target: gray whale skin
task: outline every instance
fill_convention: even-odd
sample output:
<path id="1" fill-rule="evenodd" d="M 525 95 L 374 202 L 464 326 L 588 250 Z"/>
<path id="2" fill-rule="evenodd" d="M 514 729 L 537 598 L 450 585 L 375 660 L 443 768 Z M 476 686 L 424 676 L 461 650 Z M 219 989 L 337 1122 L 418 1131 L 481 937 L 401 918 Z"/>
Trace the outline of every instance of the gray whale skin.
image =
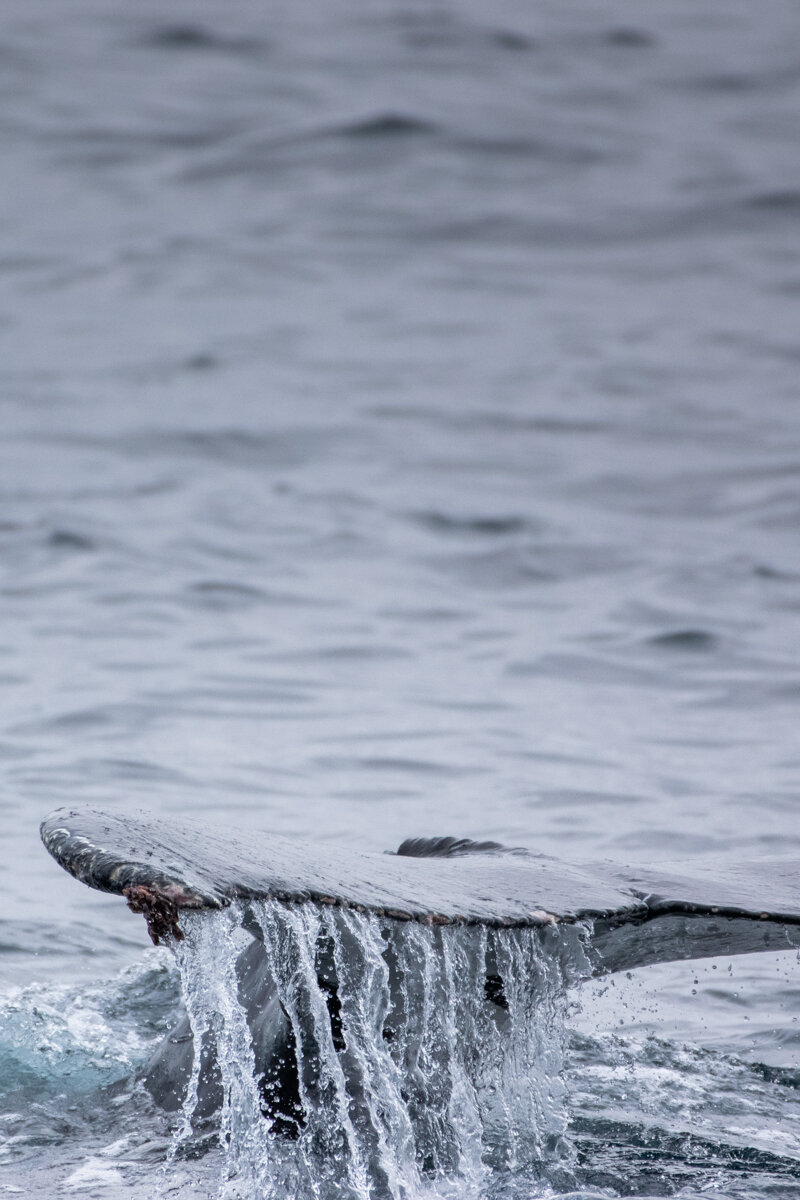
<path id="1" fill-rule="evenodd" d="M 252 831 L 242 832 L 186 821 L 172 821 L 143 811 L 114 815 L 90 808 L 55 810 L 40 826 L 44 846 L 64 869 L 92 888 L 124 896 L 132 910 L 144 914 L 153 941 L 181 939 L 180 917 L 183 910 L 221 909 L 235 901 L 274 899 L 288 904 L 310 902 L 370 912 L 397 922 L 416 921 L 434 925 L 484 924 L 492 927 L 582 925 L 591 971 L 601 975 L 652 963 L 713 955 L 800 947 L 800 860 L 778 859 L 738 863 L 691 860 L 687 874 L 682 863 L 633 868 L 607 862 L 577 866 L 531 851 L 449 837 L 406 840 L 395 853 L 382 854 L 339 845 L 316 846 Z M 292 1033 L 279 1002 L 261 943 L 255 939 L 239 958 L 240 994 L 252 1030 L 258 1069 L 266 1085 L 265 1113 L 279 1131 L 291 1135 L 301 1121 Z M 181 1105 L 195 1052 L 185 1017 L 152 1057 L 144 1080 L 157 1101 L 169 1110 Z M 212 1112 L 221 1099 L 210 1050 L 201 1080 L 199 1112 Z M 503 1005 L 502 981 L 487 979 L 487 1002 Z M 335 977 L 320 980 L 330 998 L 333 1023 L 337 1004 Z"/>

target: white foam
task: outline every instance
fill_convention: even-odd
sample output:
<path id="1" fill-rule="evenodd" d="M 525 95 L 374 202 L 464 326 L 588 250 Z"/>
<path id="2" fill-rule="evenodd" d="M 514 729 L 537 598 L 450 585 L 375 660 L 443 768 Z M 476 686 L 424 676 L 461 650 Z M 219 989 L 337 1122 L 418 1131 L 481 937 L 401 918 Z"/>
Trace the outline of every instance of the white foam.
<path id="1" fill-rule="evenodd" d="M 123 1176 L 117 1168 L 97 1158 L 91 1157 L 71 1174 L 63 1183 L 64 1190 L 73 1191 L 93 1190 L 99 1187 L 110 1187 L 124 1183 Z"/>

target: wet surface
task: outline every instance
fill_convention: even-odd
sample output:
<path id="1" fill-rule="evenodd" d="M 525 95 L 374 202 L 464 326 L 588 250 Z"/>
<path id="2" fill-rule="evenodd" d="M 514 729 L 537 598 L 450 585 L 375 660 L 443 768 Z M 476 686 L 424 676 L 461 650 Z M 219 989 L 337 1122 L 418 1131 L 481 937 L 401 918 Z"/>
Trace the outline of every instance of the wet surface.
<path id="1" fill-rule="evenodd" d="M 518 5 L 317 4 L 261 10 L 238 2 L 121 5 L 114 0 L 9 0 L 0 31 L 0 135 L 4 150 L 0 244 L 0 740 L 4 980 L 11 986 L 84 986 L 133 964 L 147 940 L 123 905 L 81 889 L 55 869 L 38 844 L 37 822 L 57 804 L 140 805 L 380 851 L 409 836 L 448 833 L 522 844 L 576 861 L 797 856 L 800 435 L 797 407 L 799 21 L 794 5 L 668 1 Z M 716 1008 L 720 1055 L 747 1041 L 745 1015 L 765 1025 L 756 1050 L 762 1061 L 797 1069 L 796 1013 L 766 965 L 733 1006 Z M 665 986 L 680 1037 L 703 1043 L 697 998 L 673 975 Z M 746 1160 L 726 1195 L 779 1196 L 783 1170 Z M 91 1137 L 81 1121 L 62 1139 L 82 1171 Z M 673 1190 L 705 1188 L 718 1166 L 682 1176 L 675 1150 Z M 622 1186 L 609 1159 L 591 1186 Z M 777 1114 L 786 1085 L 760 1079 Z M 55 1151 L 42 1188 L 62 1186 Z M 664 1114 L 666 1146 L 681 1123 Z"/>

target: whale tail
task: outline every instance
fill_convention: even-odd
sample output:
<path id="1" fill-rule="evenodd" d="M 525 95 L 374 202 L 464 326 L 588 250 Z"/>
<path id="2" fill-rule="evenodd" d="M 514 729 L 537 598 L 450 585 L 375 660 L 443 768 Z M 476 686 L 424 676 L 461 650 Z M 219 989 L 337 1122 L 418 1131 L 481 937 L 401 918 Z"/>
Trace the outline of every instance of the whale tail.
<path id="1" fill-rule="evenodd" d="M 800 945 L 800 861 L 782 859 L 744 863 L 692 861 L 689 868 L 667 864 L 635 869 L 607 863 L 578 866 L 500 843 L 449 837 L 405 840 L 394 855 L 365 852 L 350 846 L 318 847 L 253 832 L 241 834 L 196 823 L 171 821 L 142 811 L 118 816 L 88 808 L 57 810 L 41 824 L 43 843 L 61 866 L 90 887 L 124 896 L 132 910 L 145 915 L 153 941 L 182 938 L 181 914 L 188 910 L 221 909 L 238 900 L 275 900 L 293 904 L 307 902 L 374 914 L 399 922 L 415 921 L 430 925 L 477 925 L 489 928 L 582 925 L 593 970 L 600 974 L 676 959 L 794 948 Z"/>
<path id="2" fill-rule="evenodd" d="M 165 820 L 142 812 L 120 816 L 85 809 L 56 811 L 41 827 L 45 846 L 64 868 L 89 886 L 123 896 L 146 919 L 151 936 L 173 946 L 180 971 L 185 1012 L 149 1060 L 142 1081 L 162 1109 L 184 1112 L 179 1141 L 211 1117 L 219 1122 L 229 1175 L 238 1176 L 247 1164 L 287 1172 L 284 1190 L 303 1197 L 305 1180 L 330 1180 L 334 1192 L 344 1169 L 353 1186 L 347 1194 L 414 1195 L 423 1175 L 480 1173 L 486 1161 L 528 1163 L 534 1172 L 561 1147 L 567 1120 L 559 1089 L 567 988 L 590 976 L 672 959 L 800 946 L 800 899 L 798 863 L 692 864 L 691 874 L 664 866 L 633 871 L 609 864 L 574 866 L 518 848 L 456 838 L 412 839 L 390 854 L 365 853 L 351 847 L 313 847 L 284 839 Z"/>

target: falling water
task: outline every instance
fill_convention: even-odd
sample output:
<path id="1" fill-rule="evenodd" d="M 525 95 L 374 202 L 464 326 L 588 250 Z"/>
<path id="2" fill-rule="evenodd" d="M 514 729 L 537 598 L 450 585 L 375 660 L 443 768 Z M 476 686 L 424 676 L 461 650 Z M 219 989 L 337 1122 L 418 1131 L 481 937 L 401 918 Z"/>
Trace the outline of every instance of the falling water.
<path id="1" fill-rule="evenodd" d="M 399 1200 L 426 1192 L 440 1195 L 456 1180 L 459 1195 L 488 1193 L 568 1176 L 571 1162 L 561 1071 L 567 985 L 586 972 L 580 929 L 487 929 L 480 927 L 434 927 L 319 906 L 260 902 L 190 917 L 177 957 L 196 1052 L 172 1154 L 184 1152 L 198 1134 L 199 1083 L 205 1071 L 219 1090 L 218 1138 L 226 1161 L 219 1195 L 238 1198 L 298 1196 L 340 1200 Z M 296 1100 L 278 1114 L 270 1101 L 272 1082 L 255 1048 L 265 1036 L 242 974 L 243 952 L 253 934 L 263 943 L 271 986 L 260 1002 L 279 1006 L 296 1072 Z"/>

